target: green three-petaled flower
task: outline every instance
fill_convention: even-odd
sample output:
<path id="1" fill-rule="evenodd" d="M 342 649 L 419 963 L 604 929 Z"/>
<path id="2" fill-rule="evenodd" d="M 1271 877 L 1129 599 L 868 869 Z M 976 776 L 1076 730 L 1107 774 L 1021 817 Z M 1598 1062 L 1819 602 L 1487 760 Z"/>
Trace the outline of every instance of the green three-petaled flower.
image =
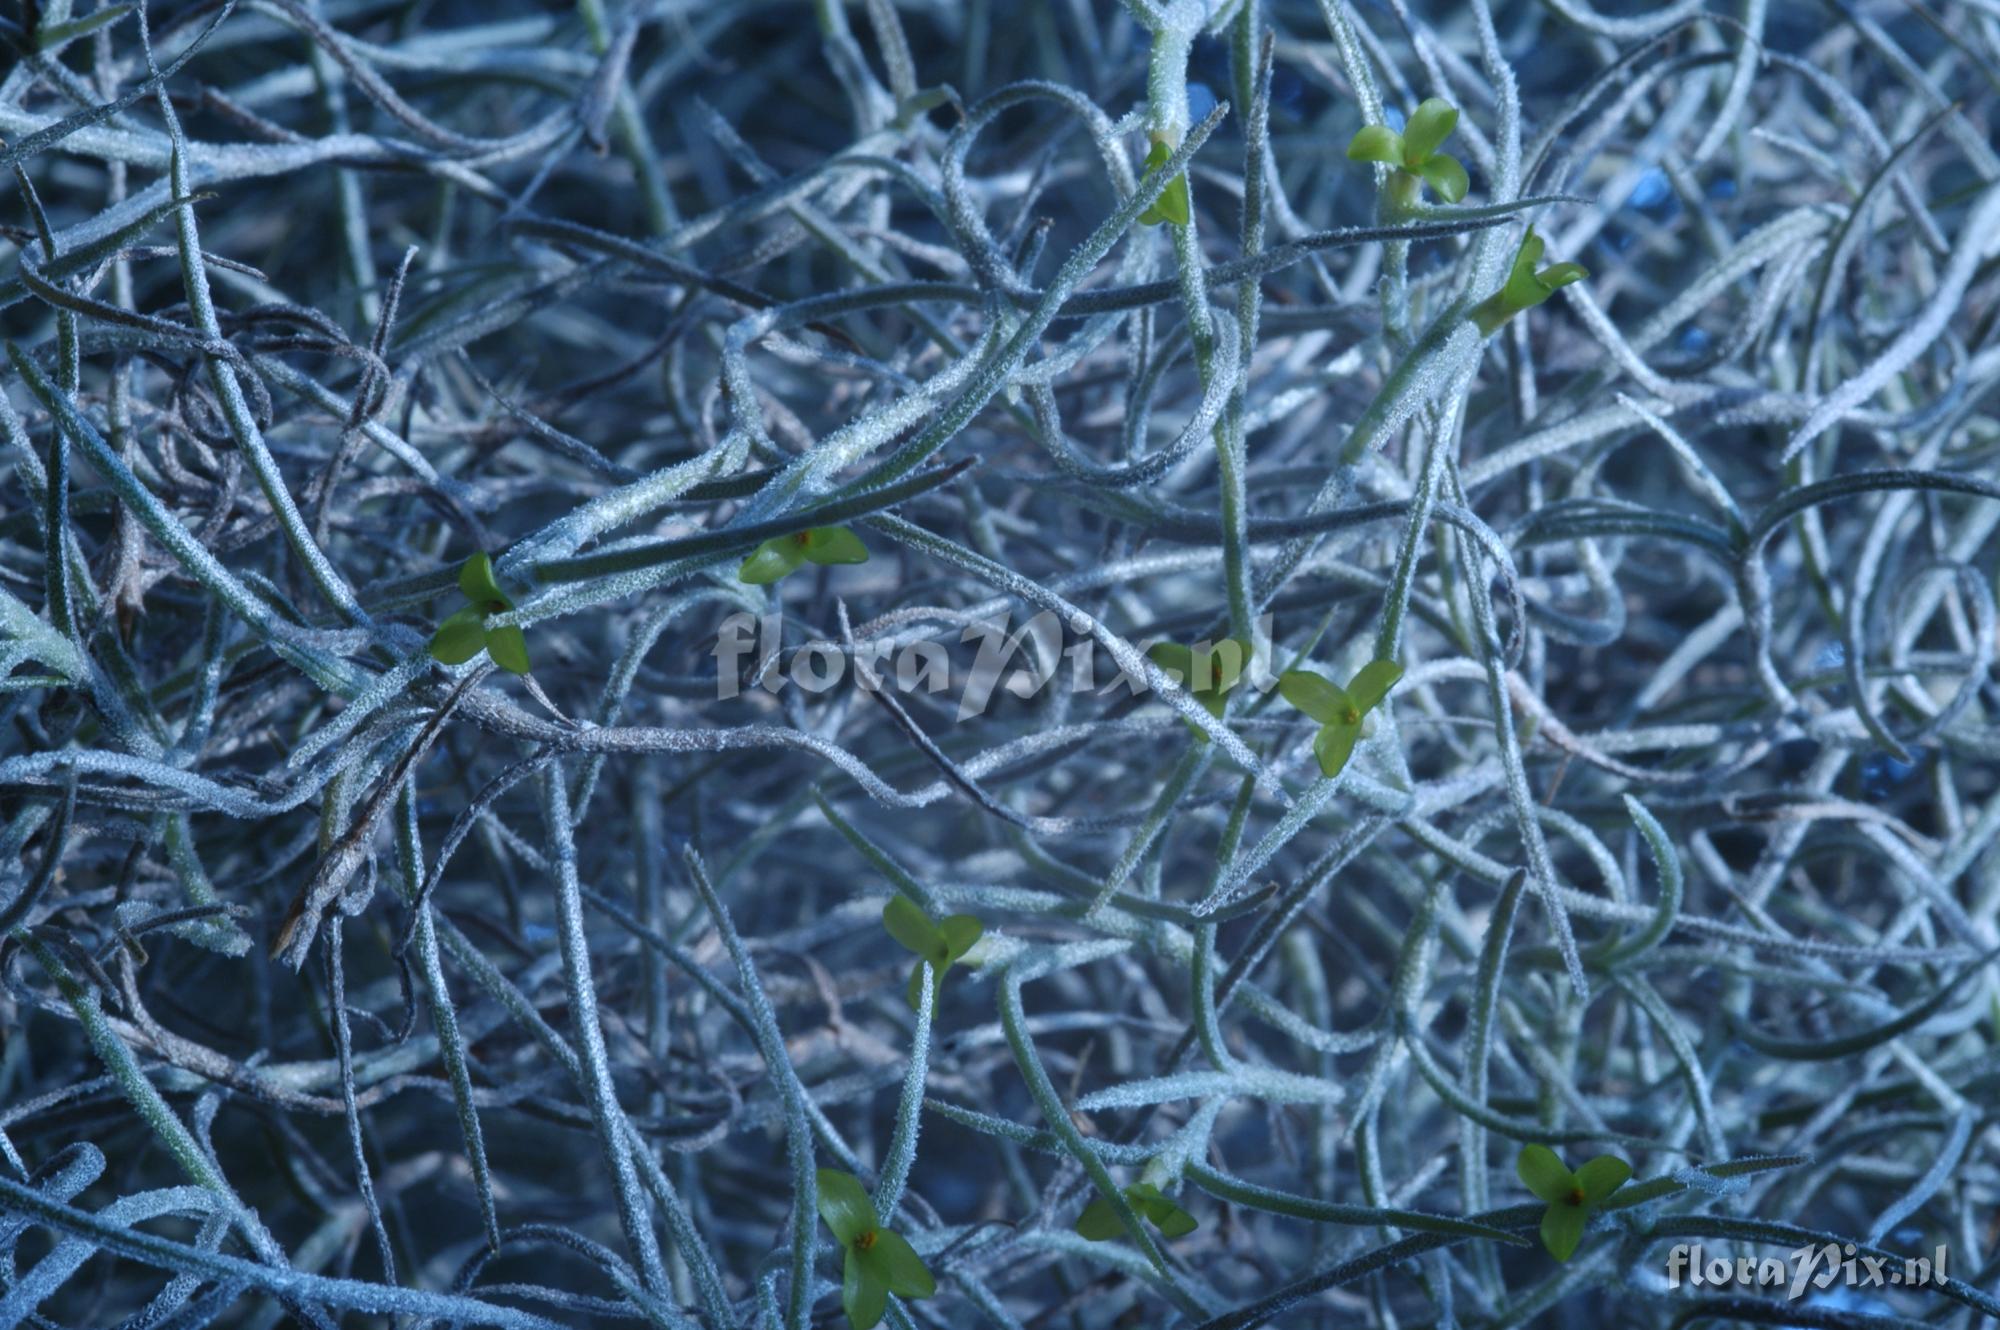
<path id="1" fill-rule="evenodd" d="M 834 526 L 813 528 L 764 541 L 741 565 L 737 576 L 742 582 L 755 585 L 770 584 L 794 571 L 806 562 L 822 565 L 857 564 L 867 561 L 870 552 L 849 528 Z"/>
<path id="2" fill-rule="evenodd" d="M 1632 1170 L 1624 1160 L 1608 1155 L 1595 1157 L 1572 1173 L 1553 1150 L 1537 1143 L 1524 1146 L 1517 1160 L 1517 1173 L 1532 1194 L 1548 1204 L 1539 1229 L 1545 1246 L 1556 1259 L 1566 1262 L 1577 1248 L 1591 1213 L 1630 1178 Z"/>
<path id="3" fill-rule="evenodd" d="M 881 1225 L 869 1195 L 853 1175 L 835 1170 L 817 1170 L 818 1211 L 844 1249 L 843 1306 L 853 1330 L 872 1330 L 885 1315 L 889 1293 L 908 1299 L 933 1296 L 936 1282 L 916 1252 L 905 1238 Z"/>
<path id="4" fill-rule="evenodd" d="M 458 582 L 468 604 L 447 618 L 436 630 L 429 645 L 430 655 L 446 665 L 459 665 L 486 650 L 496 665 L 514 674 L 527 674 L 530 668 L 523 630 L 517 626 L 487 627 L 486 617 L 514 609 L 514 603 L 497 586 L 489 556 L 481 551 L 467 560 L 460 570 Z"/>
<path id="5" fill-rule="evenodd" d="M 1363 667 L 1344 689 L 1316 672 L 1298 669 L 1287 671 L 1279 680 L 1279 691 L 1287 702 L 1321 724 L 1313 749 L 1324 776 L 1336 776 L 1348 761 L 1359 738 L 1363 721 L 1402 676 L 1402 666 L 1392 661 L 1376 660 Z"/>
<path id="6" fill-rule="evenodd" d="M 902 895 L 895 895 L 884 905 L 883 918 L 885 928 L 898 943 L 931 964 L 934 999 L 946 970 L 965 955 L 983 933 L 983 926 L 976 916 L 958 913 L 935 923 L 924 910 Z M 921 961 L 912 971 L 907 988 L 908 1001 L 913 1009 L 920 1006 L 923 965 Z"/>
<path id="7" fill-rule="evenodd" d="M 1250 646 L 1239 639 L 1229 638 L 1210 646 L 1189 647 L 1169 642 L 1157 643 L 1147 649 L 1148 658 L 1168 672 L 1217 720 L 1223 719 L 1227 695 L 1241 679 L 1250 658 Z M 1184 717 L 1184 721 L 1199 742 L 1208 742 L 1208 735 Z"/>
<path id="8" fill-rule="evenodd" d="M 1544 243 L 1531 226 L 1518 249 L 1505 285 L 1470 311 L 1483 336 L 1489 336 L 1516 314 L 1543 303 L 1558 289 L 1588 277 L 1588 271 L 1579 264 L 1568 262 L 1558 263 L 1537 272 L 1534 267 L 1544 252 Z"/>
<path id="9" fill-rule="evenodd" d="M 1154 202 L 1139 215 L 1138 222 L 1145 225 L 1172 224 L 1185 227 L 1191 220 L 1191 200 L 1187 180 L 1184 174 L 1173 178 Z M 1162 168 L 1172 156 L 1172 146 L 1164 136 L 1155 135 L 1143 164 L 1144 171 L 1151 172 Z"/>
<path id="10" fill-rule="evenodd" d="M 1123 1193 L 1136 1212 L 1152 1224 L 1167 1239 L 1179 1238 L 1195 1231 L 1200 1226 L 1195 1218 L 1168 1198 L 1152 1183 L 1142 1182 L 1123 1188 Z M 1091 1201 L 1076 1222 L 1075 1231 L 1090 1241 L 1105 1241 L 1123 1236 L 1124 1228 L 1116 1210 L 1106 1198 L 1099 1196 Z"/>
<path id="11" fill-rule="evenodd" d="M 1346 154 L 1351 160 L 1377 162 L 1391 167 L 1390 200 L 1399 207 L 1416 202 L 1418 178 L 1425 182 L 1448 204 L 1462 201 L 1470 185 L 1467 173 L 1456 157 L 1436 151 L 1456 126 L 1458 110 L 1439 98 L 1426 99 L 1409 118 L 1401 134 L 1384 124 L 1365 125 L 1351 140 Z"/>

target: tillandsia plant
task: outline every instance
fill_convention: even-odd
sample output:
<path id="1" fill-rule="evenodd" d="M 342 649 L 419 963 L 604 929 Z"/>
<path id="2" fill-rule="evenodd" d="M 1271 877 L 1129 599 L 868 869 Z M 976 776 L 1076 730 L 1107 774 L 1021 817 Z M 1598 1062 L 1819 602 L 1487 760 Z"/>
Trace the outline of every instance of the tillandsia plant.
<path id="1" fill-rule="evenodd" d="M 866 562 L 869 557 L 866 547 L 852 531 L 842 525 L 811 528 L 764 541 L 740 566 L 737 577 L 744 583 L 759 585 L 774 583 L 808 562 L 818 565 L 846 565 Z"/>
<path id="2" fill-rule="evenodd" d="M 1490 336 L 1515 315 L 1543 303 L 1560 288 L 1589 277 L 1587 270 L 1575 262 L 1560 262 L 1537 271 L 1536 266 L 1544 251 L 1544 243 L 1531 226 L 1525 234 L 1512 262 L 1507 279 L 1500 289 L 1474 307 L 1470 316 L 1483 336 Z"/>
<path id="3" fill-rule="evenodd" d="M 1147 657 L 1168 672 L 1216 719 L 1221 720 L 1227 707 L 1227 697 L 1242 679 L 1251 659 L 1251 645 L 1242 639 L 1227 638 L 1212 644 L 1198 644 L 1192 647 L 1169 642 L 1155 643 L 1147 648 Z M 1208 736 L 1190 721 L 1183 720 L 1199 744 L 1208 742 Z"/>
<path id="4" fill-rule="evenodd" d="M 932 1297 L 936 1291 L 935 1280 L 909 1241 L 880 1222 L 868 1193 L 851 1173 L 821 1168 L 817 1172 L 818 1211 L 843 1248 L 842 1306 L 853 1330 L 872 1330 L 886 1315 L 889 1296 L 917 1299 Z"/>
<path id="5" fill-rule="evenodd" d="M 913 1009 L 920 1005 L 925 962 L 929 964 L 934 995 L 942 984 L 946 971 L 965 956 L 983 934 L 983 924 L 971 914 L 955 914 L 934 922 L 921 907 L 902 895 L 894 895 L 885 904 L 882 915 L 884 927 L 893 939 L 921 959 L 912 971 L 907 986 L 907 1000 Z"/>
<path id="6" fill-rule="evenodd" d="M 483 550 L 472 555 L 461 567 L 457 584 L 468 603 L 445 619 L 435 631 L 429 643 L 429 654 L 442 663 L 454 666 L 468 661 L 484 650 L 498 667 L 515 674 L 528 674 L 530 667 L 524 631 L 513 625 L 488 626 L 488 617 L 513 610 L 515 604 L 498 586 L 489 556 Z"/>
<path id="7" fill-rule="evenodd" d="M 2000 15 L 1993 0 L 1365 3 L 1360 0 L 176 0 L 35 0 L 0 14 L 0 1083 L 0 1327 L 849 1330 L 842 1285 L 895 1330 L 1358 1330 L 1510 1324 L 1685 1330 L 1698 1312 L 1871 1326 L 1997 1327 L 2000 848 Z M 1948 1247 L 1950 1277 L 1780 1308 L 1670 1279 L 1676 1247 L 1783 1258 L 1805 1232 L 1898 1267 Z M 1592 1208 L 1597 1164 L 1535 1201 L 1514 1173 L 1524 1140 L 1646 1169 Z M 885 1267 L 885 1224 L 918 1252 L 936 1290 Z M 1536 1237 L 1549 1208 L 1586 1232 L 1564 1265 Z"/>
<path id="8" fill-rule="evenodd" d="M 1577 1248 L 1592 1213 L 1632 1176 L 1629 1163 L 1613 1155 L 1596 1156 L 1572 1173 L 1551 1148 L 1531 1143 L 1523 1148 L 1517 1159 L 1517 1174 L 1530 1192 L 1548 1205 L 1540 1224 L 1540 1235 L 1547 1250 L 1559 1261 L 1568 1261 Z"/>
<path id="9" fill-rule="evenodd" d="M 1135 1211 L 1167 1238 L 1172 1239 L 1186 1236 L 1199 1228 L 1199 1222 L 1151 1182 L 1141 1182 L 1124 1187 L 1123 1194 Z M 1074 1227 L 1078 1234 L 1092 1241 L 1105 1241 L 1123 1237 L 1126 1231 L 1114 1206 L 1102 1196 L 1097 1196 L 1085 1207 Z"/>
<path id="10" fill-rule="evenodd" d="M 1385 210 L 1393 215 L 1408 211 L 1420 198 L 1419 182 L 1426 184 L 1446 203 L 1459 203 L 1469 190 L 1469 177 L 1463 165 L 1455 157 L 1437 150 L 1456 128 L 1459 110 L 1441 99 L 1434 98 L 1423 100 L 1400 133 L 1385 124 L 1365 125 L 1352 137 L 1345 153 L 1350 160 L 1380 163 L 1391 168 L 1385 187 Z"/>
<path id="11" fill-rule="evenodd" d="M 1376 660 L 1364 666 L 1344 689 L 1316 671 L 1296 669 L 1286 671 L 1279 679 L 1280 695 L 1295 708 L 1321 724 L 1314 742 L 1314 753 L 1323 775 L 1333 777 L 1345 767 L 1362 733 L 1363 723 L 1404 673 L 1397 662 Z"/>
<path id="12" fill-rule="evenodd" d="M 1186 174 L 1178 174 L 1169 182 L 1156 200 L 1139 214 L 1138 221 L 1144 225 L 1171 224 L 1184 227 L 1191 222 L 1191 198 Z M 1142 169 L 1149 173 L 1163 168 L 1173 155 L 1173 144 L 1165 135 L 1154 134 Z"/>

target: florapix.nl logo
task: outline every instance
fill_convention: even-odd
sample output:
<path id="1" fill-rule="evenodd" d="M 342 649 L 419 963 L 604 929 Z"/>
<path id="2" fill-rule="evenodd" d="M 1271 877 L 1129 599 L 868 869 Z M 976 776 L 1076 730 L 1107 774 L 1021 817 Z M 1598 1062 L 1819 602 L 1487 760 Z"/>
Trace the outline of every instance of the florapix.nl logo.
<path id="1" fill-rule="evenodd" d="M 1132 654 L 1115 652 L 1093 622 L 1044 610 L 1018 624 L 1006 617 L 965 619 L 954 636 L 940 639 L 932 612 L 929 625 L 858 633 L 847 642 L 819 639 L 787 643 L 781 614 L 730 613 L 718 626 L 715 648 L 717 698 L 729 701 L 757 688 L 774 696 L 793 686 L 813 695 L 829 692 L 850 678 L 863 690 L 956 695 L 958 721 L 983 715 L 1001 694 L 1027 701 L 1053 685 L 1077 693 L 1144 695 L 1152 689 L 1137 660 L 1169 639 L 1158 634 L 1135 639 Z M 1224 676 L 1267 692 L 1278 686 L 1265 653 L 1248 650 L 1242 641 L 1220 636 L 1196 640 L 1186 648 L 1187 667 L 1160 666 L 1172 682 Z M 1255 639 L 1270 643 L 1273 629 L 1270 615 L 1256 621 Z"/>
<path id="2" fill-rule="evenodd" d="M 1848 1289 L 1940 1288 L 1948 1284 L 1946 1247 L 1938 1245 L 1932 1257 L 1897 1258 L 1859 1248 L 1855 1243 L 1831 1243 L 1801 1247 L 1784 1256 L 1727 1255 L 1707 1252 L 1700 1244 L 1675 1244 L 1667 1255 L 1667 1276 L 1669 1288 L 1728 1289 L 1782 1288 L 1786 1300 L 1798 1300 L 1811 1291 L 1827 1292 L 1837 1286 Z"/>

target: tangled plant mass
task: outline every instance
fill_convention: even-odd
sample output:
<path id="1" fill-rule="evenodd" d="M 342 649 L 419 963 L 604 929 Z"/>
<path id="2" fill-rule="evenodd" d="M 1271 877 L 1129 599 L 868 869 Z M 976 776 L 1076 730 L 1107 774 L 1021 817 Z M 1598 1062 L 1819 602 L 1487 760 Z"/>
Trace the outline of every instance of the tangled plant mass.
<path id="1" fill-rule="evenodd" d="M 1999 1316 L 2000 708 L 1994 593 L 2000 517 L 2000 14 L 1988 0 L 1629 5 L 1348 0 L 581 0 L 577 7 L 394 0 L 40 0 L 1 20 L 0 151 L 14 183 L 0 259 L 0 1326 L 983 1327 L 1982 1325 Z M 1874 1261 L 1948 1252 L 1950 1276 L 1917 1286 L 1691 1287 L 1687 1243 L 1726 1261 L 1831 1245 Z M 880 677 L 781 687 L 803 652 L 853 659 L 921 644 L 944 688 Z"/>

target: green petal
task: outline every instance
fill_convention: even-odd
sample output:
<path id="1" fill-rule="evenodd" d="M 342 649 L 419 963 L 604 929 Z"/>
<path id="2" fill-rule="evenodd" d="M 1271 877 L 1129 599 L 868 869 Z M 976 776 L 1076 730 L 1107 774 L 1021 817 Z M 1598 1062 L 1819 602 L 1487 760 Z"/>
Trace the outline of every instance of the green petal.
<path id="1" fill-rule="evenodd" d="M 513 607 L 497 586 L 489 556 L 483 551 L 472 555 L 461 568 L 457 582 L 467 600 L 477 604 L 485 602 L 500 602 L 508 608 Z"/>
<path id="2" fill-rule="evenodd" d="M 436 630 L 429 644 L 429 651 L 433 658 L 447 665 L 458 665 L 475 657 L 485 646 L 483 615 L 476 606 L 467 606 L 448 617 Z"/>
<path id="3" fill-rule="evenodd" d="M 1125 1232 L 1123 1224 L 1114 1208 L 1108 1200 L 1100 1196 L 1092 1200 L 1085 1208 L 1075 1225 L 1075 1232 L 1091 1241 L 1105 1241 L 1121 1237 Z"/>
<path id="4" fill-rule="evenodd" d="M 1223 719 L 1227 704 L 1226 694 L 1219 690 L 1207 690 L 1196 695 L 1196 700 L 1217 720 Z M 1184 721 L 1192 727 L 1192 722 L 1183 717 Z M 1206 734 L 1202 733 L 1201 738 L 1206 739 Z"/>
<path id="5" fill-rule="evenodd" d="M 1174 677 L 1174 681 L 1190 689 L 1193 676 L 1192 651 L 1188 647 L 1170 642 L 1158 642 L 1149 647 L 1146 652 L 1147 658 Z"/>
<path id="6" fill-rule="evenodd" d="M 765 542 L 742 563 L 738 573 L 739 580 L 750 585 L 766 585 L 774 582 L 798 568 L 805 557 L 802 551 L 789 537 L 777 537 Z"/>
<path id="7" fill-rule="evenodd" d="M 1197 1221 L 1152 1184 L 1140 1183 L 1125 1189 L 1125 1194 L 1136 1210 L 1146 1218 L 1166 1237 L 1178 1238 L 1196 1230 L 1199 1226 Z"/>
<path id="8" fill-rule="evenodd" d="M 1385 125 L 1367 125 L 1357 132 L 1350 141 L 1345 153 L 1350 160 L 1377 162 L 1391 166 L 1400 166 L 1404 159 L 1403 137 Z"/>
<path id="9" fill-rule="evenodd" d="M 1576 1178 L 1553 1150 L 1541 1144 L 1528 1144 L 1522 1149 L 1517 1159 L 1517 1175 L 1532 1194 L 1547 1203 L 1566 1202 L 1577 1183 Z"/>
<path id="10" fill-rule="evenodd" d="M 920 960 L 913 968 L 906 986 L 906 997 L 908 1004 L 914 1012 L 921 1009 L 921 986 L 926 964 Z M 936 988 L 934 984 L 933 993 L 935 998 Z"/>
<path id="11" fill-rule="evenodd" d="M 839 1170 L 819 1169 L 817 1173 L 817 1204 L 820 1215 L 844 1246 L 851 1245 L 857 1237 L 877 1226 L 877 1217 L 867 1192 L 853 1175 Z"/>
<path id="12" fill-rule="evenodd" d="M 1416 172 L 1429 184 L 1434 192 L 1447 203 L 1456 204 L 1464 198 L 1469 188 L 1469 177 L 1463 165 L 1449 154 L 1440 154 L 1429 159 L 1416 168 Z"/>
<path id="13" fill-rule="evenodd" d="M 1549 1206 L 1544 1215 L 1540 1229 L 1543 1244 L 1557 1260 L 1566 1262 L 1575 1251 L 1587 1224 L 1588 1212 L 1584 1207 L 1558 1202 Z"/>
<path id="14" fill-rule="evenodd" d="M 1316 672 L 1301 669 L 1286 671 L 1279 680 L 1279 690 L 1282 697 L 1295 708 L 1323 724 L 1336 718 L 1351 706 L 1352 702 L 1346 691 Z"/>
<path id="15" fill-rule="evenodd" d="M 503 626 L 486 630 L 484 637 L 485 645 L 495 664 L 512 673 L 519 675 L 530 673 L 530 663 L 523 630 L 517 626 Z"/>
<path id="16" fill-rule="evenodd" d="M 1403 132 L 1403 163 L 1414 169 L 1428 161 L 1454 129 L 1460 114 L 1456 108 L 1441 99 L 1432 98 L 1424 100 L 1410 117 Z"/>
<path id="17" fill-rule="evenodd" d="M 1375 660 L 1363 667 L 1350 682 L 1347 689 L 1350 700 L 1364 713 L 1372 711 L 1404 673 L 1399 663 L 1383 660 Z"/>
<path id="18" fill-rule="evenodd" d="M 805 557 L 814 563 L 823 565 L 864 563 L 870 558 L 868 550 L 858 537 L 847 527 L 813 528 L 807 532 L 808 539 L 804 547 Z"/>
<path id="19" fill-rule="evenodd" d="M 1511 313 L 1531 307 L 1546 298 L 1547 292 L 1535 276 L 1534 266 L 1543 252 L 1544 243 L 1531 227 L 1518 250 L 1500 297 Z"/>
<path id="20" fill-rule="evenodd" d="M 1359 726 L 1331 723 L 1322 727 L 1314 741 L 1314 752 L 1324 776 L 1331 777 L 1339 774 L 1349 760 L 1359 737 Z"/>
<path id="21" fill-rule="evenodd" d="M 1584 279 L 1588 277 L 1588 271 L 1580 265 L 1570 262 L 1564 262 L 1552 266 L 1537 273 L 1537 280 L 1547 290 L 1552 292 L 1562 287 Z"/>
<path id="22" fill-rule="evenodd" d="M 1180 1238 L 1197 1230 L 1200 1224 L 1193 1216 L 1172 1202 L 1163 1200 L 1154 1204 L 1147 1216 L 1163 1236 L 1170 1239 Z"/>
<path id="23" fill-rule="evenodd" d="M 945 938 L 924 910 L 906 897 L 898 894 L 891 897 L 883 908 L 882 916 L 885 929 L 901 945 L 911 952 L 927 957 L 934 954 Z"/>
<path id="24" fill-rule="evenodd" d="M 866 1267 L 860 1254 L 850 1248 L 846 1253 L 843 1271 L 842 1305 L 853 1330 L 873 1330 L 886 1313 L 888 1290 L 885 1283 L 873 1276 Z"/>
<path id="25" fill-rule="evenodd" d="M 1161 194 L 1141 214 L 1137 220 L 1143 225 L 1156 225 L 1166 222 L 1187 226 L 1191 216 L 1190 200 L 1186 178 L 1183 174 L 1169 182 Z M 1144 163 L 1144 171 L 1149 174 L 1163 167 L 1172 156 L 1172 148 L 1164 140 L 1154 139 Z"/>
<path id="26" fill-rule="evenodd" d="M 1204 693 L 1225 694 L 1239 681 L 1249 658 L 1248 647 L 1240 639 L 1226 638 L 1211 645 L 1196 648 L 1191 654 L 1192 668 L 1201 685 L 1196 691 Z"/>
<path id="27" fill-rule="evenodd" d="M 877 1229 L 877 1242 L 866 1256 L 866 1269 L 882 1271 L 889 1292 L 903 1298 L 924 1298 L 932 1296 L 936 1290 L 935 1280 L 913 1247 L 899 1234 L 887 1229 Z"/>
<path id="28" fill-rule="evenodd" d="M 957 914 L 946 917 L 938 926 L 945 940 L 949 960 L 954 962 L 963 957 L 983 934 L 983 924 L 977 917 L 969 914 Z"/>
<path id="29" fill-rule="evenodd" d="M 1631 1177 L 1632 1171 L 1629 1163 L 1617 1157 L 1606 1155 L 1593 1158 L 1577 1170 L 1576 1178 L 1583 1191 L 1587 1202 L 1594 1205 L 1606 1199 Z"/>

